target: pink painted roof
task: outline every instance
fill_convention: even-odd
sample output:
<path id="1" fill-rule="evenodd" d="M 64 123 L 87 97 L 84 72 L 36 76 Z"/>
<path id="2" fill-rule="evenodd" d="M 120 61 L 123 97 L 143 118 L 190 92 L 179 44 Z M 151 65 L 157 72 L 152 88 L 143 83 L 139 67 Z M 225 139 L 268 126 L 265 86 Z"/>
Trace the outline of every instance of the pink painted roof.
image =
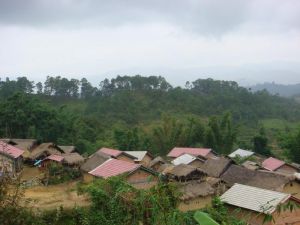
<path id="1" fill-rule="evenodd" d="M 122 154 L 122 151 L 108 148 L 102 148 L 99 150 L 97 151 L 100 151 L 110 156 L 117 157 L 121 154 Z"/>
<path id="2" fill-rule="evenodd" d="M 273 171 L 279 168 L 285 164 L 286 163 L 278 159 L 271 157 L 269 157 L 269 158 L 263 161 L 262 166 L 264 168 L 268 170 Z"/>
<path id="3" fill-rule="evenodd" d="M 0 141 L 0 152 L 2 152 L 13 157 L 13 158 L 17 158 L 23 154 L 24 152 L 24 151 L 20 149 L 15 147 L 15 146 L 10 145 L 2 141 Z"/>
<path id="4" fill-rule="evenodd" d="M 54 161 L 61 162 L 64 158 L 64 157 L 60 155 L 53 154 L 49 156 L 45 159 L 53 160 Z"/>
<path id="5" fill-rule="evenodd" d="M 133 163 L 127 162 L 128 161 L 119 160 L 111 158 L 112 159 L 109 159 L 99 166 L 97 167 L 93 170 L 88 173 L 90 174 L 99 177 L 107 178 L 110 177 L 120 175 L 127 172 L 131 172 L 135 170 L 141 166 L 141 165 Z"/>
<path id="6" fill-rule="evenodd" d="M 176 157 L 176 158 L 184 154 L 189 154 L 195 156 L 201 156 L 206 157 L 211 151 L 211 149 L 205 148 L 188 148 L 176 147 L 172 149 L 167 156 L 170 157 Z"/>

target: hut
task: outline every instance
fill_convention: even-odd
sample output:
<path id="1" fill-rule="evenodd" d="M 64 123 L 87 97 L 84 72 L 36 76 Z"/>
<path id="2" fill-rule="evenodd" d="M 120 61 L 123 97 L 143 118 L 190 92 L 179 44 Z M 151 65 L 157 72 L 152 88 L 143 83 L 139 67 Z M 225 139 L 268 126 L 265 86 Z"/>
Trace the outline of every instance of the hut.
<path id="1" fill-rule="evenodd" d="M 232 160 L 228 159 L 224 157 L 218 157 L 213 159 L 211 158 L 206 160 L 204 164 L 201 168 L 204 171 L 211 177 L 215 177 L 217 178 L 221 176 L 229 167 L 232 163 Z"/>
<path id="2" fill-rule="evenodd" d="M 30 153 L 38 144 L 37 140 L 35 139 L 17 139 L 13 138 L 15 139 L 0 139 L 1 140 L 6 143 L 16 147 L 17 148 L 24 151 L 24 153 L 22 155 L 23 159 L 26 160 L 30 154 Z"/>
<path id="3" fill-rule="evenodd" d="M 242 220 L 246 223 L 250 225 L 266 224 L 267 225 L 300 224 L 300 209 L 296 206 L 292 211 L 290 207 L 285 210 L 281 210 L 279 206 L 286 206 L 290 203 L 294 203 L 299 204 L 300 200 L 294 197 L 289 194 L 278 192 L 268 190 L 250 186 L 238 184 L 235 184 L 226 192 L 221 196 L 221 200 L 226 204 L 230 212 L 235 216 Z M 272 216 L 273 220 L 269 221 L 265 221 L 266 216 Z"/>
<path id="4" fill-rule="evenodd" d="M 76 152 L 76 147 L 74 146 L 65 146 L 59 145 L 58 147 L 66 154 L 72 153 Z"/>
<path id="5" fill-rule="evenodd" d="M 23 166 L 23 159 L 22 155 L 24 152 L 24 151 L 20 149 L 6 143 L 2 141 L 0 141 L 0 173 L 7 172 L 11 174 L 14 174 L 20 171 L 22 171 L 21 170 Z"/>
<path id="6" fill-rule="evenodd" d="M 190 182 L 183 183 L 179 185 L 179 190 L 182 194 L 180 198 L 180 202 L 178 208 L 182 211 L 190 211 L 200 209 L 210 205 L 213 197 L 215 195 L 215 191 L 213 187 L 207 182 L 194 181 L 190 181 Z"/>
<path id="7" fill-rule="evenodd" d="M 28 158 L 30 161 L 34 161 L 41 160 L 51 155 L 60 155 L 63 153 L 62 149 L 59 148 L 56 144 L 52 143 L 43 143 L 39 145 L 32 150 L 29 155 Z"/>
<path id="8" fill-rule="evenodd" d="M 196 168 L 192 166 L 183 164 L 179 164 L 181 165 L 174 166 L 170 166 L 165 169 L 162 173 L 170 180 L 172 180 L 180 182 L 184 182 L 194 180 L 204 180 L 207 174 L 202 170 L 200 168 Z"/>
<path id="9" fill-rule="evenodd" d="M 77 167 L 79 168 L 84 162 L 84 158 L 79 154 L 75 152 L 71 152 L 73 153 L 62 154 L 63 160 L 63 164 L 68 166 L 71 167 Z"/>
<path id="10" fill-rule="evenodd" d="M 252 186 L 265 189 L 277 191 L 283 191 L 285 187 L 286 186 L 292 181 L 285 176 L 278 174 L 270 172 L 264 171 L 256 171 L 250 170 L 241 166 L 235 165 L 231 165 L 227 170 L 221 177 L 222 180 L 230 187 L 236 183 Z"/>
<path id="11" fill-rule="evenodd" d="M 154 170 L 154 171 L 161 172 L 162 172 L 164 168 L 162 166 L 166 164 L 166 161 L 160 156 L 155 157 L 149 164 L 148 167 Z"/>
<path id="12" fill-rule="evenodd" d="M 143 164 L 141 165 L 148 167 L 150 163 L 153 159 L 153 156 L 147 151 L 126 151 L 124 152 L 130 155 L 131 155 L 136 158 L 134 161 L 139 164 Z"/>

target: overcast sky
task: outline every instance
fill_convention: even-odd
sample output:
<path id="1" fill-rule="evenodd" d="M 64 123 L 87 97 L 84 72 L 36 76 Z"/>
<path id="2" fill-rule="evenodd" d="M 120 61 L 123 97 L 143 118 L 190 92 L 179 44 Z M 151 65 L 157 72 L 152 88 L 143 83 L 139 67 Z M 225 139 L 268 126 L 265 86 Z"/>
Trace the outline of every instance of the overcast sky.
<path id="1" fill-rule="evenodd" d="M 119 75 L 161 75 L 166 77 L 173 85 L 183 85 L 185 81 L 211 77 L 216 79 L 235 80 L 245 84 L 268 81 L 274 81 L 280 83 L 300 83 L 300 0 L 104 0 L 0 0 L 0 77 L 14 77 L 26 75 L 29 79 L 43 82 L 47 75 L 80 78 L 84 76 L 95 84 L 107 77 L 110 78 Z"/>

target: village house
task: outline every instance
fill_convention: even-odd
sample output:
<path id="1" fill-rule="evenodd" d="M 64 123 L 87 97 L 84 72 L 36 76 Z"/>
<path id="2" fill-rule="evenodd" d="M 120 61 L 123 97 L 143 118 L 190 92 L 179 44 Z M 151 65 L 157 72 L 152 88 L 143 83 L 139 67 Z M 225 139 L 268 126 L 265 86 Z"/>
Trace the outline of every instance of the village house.
<path id="1" fill-rule="evenodd" d="M 155 157 L 149 164 L 148 167 L 152 169 L 157 172 L 161 172 L 165 169 L 166 161 L 160 156 Z"/>
<path id="2" fill-rule="evenodd" d="M 252 186 L 265 189 L 277 191 L 291 194 L 296 197 L 300 199 L 300 184 L 298 180 L 297 180 L 295 176 L 288 176 L 268 171 L 260 170 L 250 170 L 240 166 L 235 165 L 231 165 L 225 173 L 220 177 L 227 185 L 229 187 L 236 183 Z"/>
<path id="3" fill-rule="evenodd" d="M 133 163 L 122 160 L 111 158 L 106 161 L 88 173 L 91 177 L 90 180 L 93 180 L 95 178 L 101 178 L 105 179 L 113 176 L 117 176 L 121 175 L 125 176 L 126 181 L 133 185 L 134 187 L 139 188 L 149 188 L 157 184 L 158 180 L 157 174 L 153 171 L 152 170 L 145 167 L 140 164 Z"/>
<path id="4" fill-rule="evenodd" d="M 215 190 L 208 182 L 194 181 L 189 181 L 191 182 L 181 183 L 179 185 L 179 190 L 182 194 L 178 208 L 179 210 L 184 211 L 188 211 L 201 209 L 207 206 L 211 205 L 211 201 L 213 197 L 215 194 Z"/>
<path id="5" fill-rule="evenodd" d="M 64 146 L 60 145 L 58 146 L 65 154 L 74 153 L 77 151 L 75 146 Z"/>
<path id="6" fill-rule="evenodd" d="M 11 174 L 14 174 L 21 171 L 23 166 L 23 159 L 22 155 L 24 152 L 24 151 L 14 146 L 8 144 L 2 141 L 0 141 L 0 172 L 7 172 Z"/>
<path id="7" fill-rule="evenodd" d="M 208 176 L 218 178 L 227 170 L 232 163 L 232 160 L 228 159 L 224 157 L 216 157 L 218 158 L 213 158 L 207 159 L 201 168 L 202 170 L 206 172 Z"/>
<path id="8" fill-rule="evenodd" d="M 72 153 L 57 155 L 53 154 L 47 157 L 43 160 L 42 161 L 42 167 L 46 167 L 51 163 L 55 163 L 63 165 L 70 167 L 79 168 L 82 163 L 84 162 L 84 158 L 80 155 L 78 153 L 74 153 L 74 152 Z"/>
<path id="9" fill-rule="evenodd" d="M 196 168 L 192 166 L 183 164 L 181 164 L 176 166 L 172 165 L 169 166 L 161 173 L 166 176 L 168 180 L 180 182 L 185 182 L 193 180 L 196 180 L 201 181 L 205 180 L 207 174 L 201 169 L 200 168 Z"/>
<path id="10" fill-rule="evenodd" d="M 6 143 L 14 146 L 19 149 L 24 151 L 24 153 L 22 155 L 23 159 L 25 159 L 25 160 L 29 157 L 30 153 L 38 144 L 37 140 L 35 139 L 0 139 L 2 141 Z"/>
<path id="11" fill-rule="evenodd" d="M 198 157 L 206 159 L 211 158 L 212 158 L 216 157 L 216 153 L 211 149 L 207 148 L 193 148 L 179 147 L 175 147 L 169 152 L 167 156 L 172 159 L 174 159 L 184 154 L 189 154 Z"/>
<path id="12" fill-rule="evenodd" d="M 134 161 L 139 164 L 141 164 L 146 167 L 148 167 L 150 163 L 153 159 L 153 156 L 147 151 L 126 151 L 124 152 L 136 158 Z"/>
<path id="13" fill-rule="evenodd" d="M 138 158 L 134 156 L 127 153 L 126 152 L 114 149 L 106 148 L 100 148 L 102 149 L 98 150 L 99 151 L 106 154 L 111 157 L 117 159 L 125 161 L 134 163 L 136 159 Z"/>
<path id="14" fill-rule="evenodd" d="M 28 157 L 28 160 L 31 161 L 37 161 L 42 160 L 47 157 L 51 155 L 60 155 L 64 153 L 62 149 L 59 148 L 56 144 L 52 143 L 43 143 L 32 149 Z"/>
<path id="15" fill-rule="evenodd" d="M 102 151 L 97 151 L 88 158 L 81 166 L 81 168 L 80 168 L 83 173 L 83 180 L 86 182 L 90 182 L 94 178 L 88 173 L 93 170 L 97 167 L 104 163 L 106 161 L 111 158 L 110 156 L 106 154 L 101 152 Z"/>
<path id="16" fill-rule="evenodd" d="M 291 202 L 294 203 L 299 204 L 300 200 L 294 197 L 289 194 L 272 191 L 255 187 L 247 186 L 248 185 L 235 184 L 226 192 L 221 196 L 221 200 L 226 204 L 230 212 L 236 217 L 246 222 L 250 225 L 259 225 L 263 224 L 268 225 L 293 225 L 300 224 L 300 210 L 297 206 L 291 211 L 289 207 L 285 210 L 279 210 L 279 206 L 286 205 Z M 274 221 L 269 221 L 264 223 L 267 214 L 273 217 Z"/>
<path id="17" fill-rule="evenodd" d="M 201 159 L 195 156 L 193 156 L 189 154 L 184 154 L 180 156 L 171 161 L 172 164 L 176 166 L 182 164 L 189 165 L 197 168 L 202 167 L 205 161 L 204 159 Z"/>
<path id="18" fill-rule="evenodd" d="M 262 168 L 263 168 L 269 171 L 277 172 L 282 174 L 291 175 L 295 174 L 295 173 L 299 172 L 299 169 L 296 167 L 290 164 L 285 163 L 285 162 L 275 158 L 271 157 L 268 158 L 262 162 Z"/>

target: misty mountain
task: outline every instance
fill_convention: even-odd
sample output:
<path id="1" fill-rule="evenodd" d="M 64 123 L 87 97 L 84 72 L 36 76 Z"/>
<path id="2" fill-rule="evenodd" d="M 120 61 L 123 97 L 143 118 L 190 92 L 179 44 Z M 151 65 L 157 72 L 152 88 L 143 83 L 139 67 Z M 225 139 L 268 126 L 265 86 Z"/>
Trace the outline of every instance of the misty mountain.
<path id="1" fill-rule="evenodd" d="M 300 83 L 298 84 L 288 84 L 290 85 L 277 84 L 273 82 L 271 83 L 266 82 L 266 83 L 261 84 L 257 84 L 253 86 L 251 86 L 247 87 L 252 89 L 251 90 L 255 92 L 255 91 L 266 90 L 270 93 L 273 94 L 277 94 L 281 96 L 288 97 L 297 96 L 295 95 L 300 95 Z"/>

